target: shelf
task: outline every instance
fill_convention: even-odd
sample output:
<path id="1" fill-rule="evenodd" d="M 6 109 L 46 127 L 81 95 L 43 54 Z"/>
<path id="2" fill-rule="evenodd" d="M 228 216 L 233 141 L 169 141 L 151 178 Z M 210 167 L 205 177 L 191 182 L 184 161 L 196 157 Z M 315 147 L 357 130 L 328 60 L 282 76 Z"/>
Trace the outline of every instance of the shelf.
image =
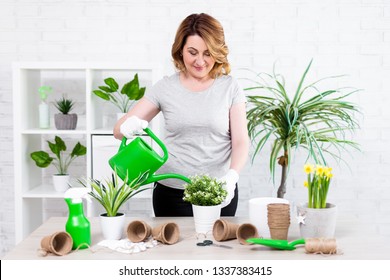
<path id="1" fill-rule="evenodd" d="M 54 186 L 49 184 L 42 184 L 44 185 L 40 185 L 24 193 L 23 193 L 22 197 L 25 198 L 62 198 L 64 197 L 64 193 L 57 192 L 54 190 Z"/>
<path id="2" fill-rule="evenodd" d="M 148 90 L 156 81 L 162 77 L 159 67 L 147 65 L 132 65 L 128 63 L 91 62 L 18 62 L 13 64 L 13 101 L 14 123 L 15 213 L 15 239 L 17 243 L 21 241 L 41 224 L 47 212 L 55 209 L 47 210 L 44 206 L 45 199 L 62 199 L 65 194 L 56 192 L 49 178 L 55 170 L 53 165 L 44 170 L 37 167 L 30 156 L 31 152 L 42 150 L 50 152 L 46 141 L 52 141 L 55 135 L 61 135 L 68 148 L 67 154 L 77 141 L 86 146 L 87 150 L 85 157 L 74 161 L 69 168 L 70 178 L 95 178 L 104 177 L 112 172 L 107 160 L 117 152 L 121 142 L 113 137 L 113 128 L 117 120 L 117 108 L 110 103 L 92 94 L 93 90 L 104 84 L 104 78 L 113 77 L 121 86 L 129 81 L 136 73 L 139 77 L 139 83 Z M 56 109 L 52 106 L 54 102 L 63 96 L 72 99 L 76 105 L 72 112 L 78 115 L 77 130 L 56 130 L 54 123 Z M 41 102 L 38 90 L 43 85 L 51 86 L 53 90 L 48 96 L 50 127 L 46 129 L 39 128 L 39 106 Z M 136 203 L 137 211 L 148 214 L 151 210 L 148 203 Z M 154 126 L 151 122 L 154 132 L 158 135 L 159 125 Z M 144 195 L 148 195 L 150 200 L 151 193 L 145 192 Z"/>
<path id="3" fill-rule="evenodd" d="M 22 131 L 21 134 L 32 135 L 40 135 L 45 134 L 50 135 L 61 134 L 72 135 L 81 134 L 85 134 L 88 132 L 84 129 L 68 130 L 47 129 L 41 129 L 37 128 L 35 129 L 27 129 Z"/>

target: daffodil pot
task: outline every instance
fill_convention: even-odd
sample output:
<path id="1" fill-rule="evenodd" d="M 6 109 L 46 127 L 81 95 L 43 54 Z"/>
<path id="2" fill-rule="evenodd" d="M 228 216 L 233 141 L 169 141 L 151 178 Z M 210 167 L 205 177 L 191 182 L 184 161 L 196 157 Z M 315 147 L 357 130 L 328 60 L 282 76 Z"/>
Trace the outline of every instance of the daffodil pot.
<path id="1" fill-rule="evenodd" d="M 77 118 L 78 120 L 77 114 L 67 114 L 57 113 L 59 114 L 55 114 L 54 118 L 55 122 L 55 127 L 59 130 L 72 130 L 76 129 L 77 123 Z"/>
<path id="2" fill-rule="evenodd" d="M 105 240 L 120 240 L 124 234 L 125 216 L 123 213 L 119 213 L 115 216 L 109 216 L 108 217 L 106 213 L 100 215 L 100 222 L 103 236 Z"/>
<path id="3" fill-rule="evenodd" d="M 53 180 L 53 183 L 55 191 L 58 192 L 62 193 L 66 191 L 69 187 L 70 180 L 70 176 L 67 174 L 63 175 L 59 174 L 56 174 L 52 176 Z"/>
<path id="4" fill-rule="evenodd" d="M 333 238 L 335 234 L 337 219 L 337 209 L 336 205 L 330 203 L 326 203 L 326 208 L 318 208 L 320 209 L 312 208 L 308 208 L 306 203 L 297 207 L 297 216 L 300 230 L 300 234 L 302 238 L 317 238 L 321 237 L 328 238 Z"/>
<path id="5" fill-rule="evenodd" d="M 221 214 L 221 205 L 210 206 L 206 206 L 192 205 L 194 219 L 195 227 L 196 232 L 204 234 L 211 233 L 214 225 L 215 221 L 219 219 Z"/>

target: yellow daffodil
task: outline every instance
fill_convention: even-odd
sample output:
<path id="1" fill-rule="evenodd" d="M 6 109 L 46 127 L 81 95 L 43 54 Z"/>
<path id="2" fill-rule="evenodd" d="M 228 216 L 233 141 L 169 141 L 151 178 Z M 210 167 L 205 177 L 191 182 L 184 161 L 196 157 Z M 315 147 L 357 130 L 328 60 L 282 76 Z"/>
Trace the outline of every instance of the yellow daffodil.
<path id="1" fill-rule="evenodd" d="M 304 172 L 308 175 L 306 181 L 304 181 L 304 186 L 308 188 L 308 208 L 326 208 L 326 201 L 330 183 L 333 176 L 332 172 L 332 168 L 325 166 L 318 165 L 314 167 L 313 165 L 309 164 L 304 164 Z"/>
<path id="2" fill-rule="evenodd" d="M 304 167 L 304 172 L 307 174 L 309 174 L 313 172 L 314 168 L 314 166 L 310 164 L 305 164 Z"/>

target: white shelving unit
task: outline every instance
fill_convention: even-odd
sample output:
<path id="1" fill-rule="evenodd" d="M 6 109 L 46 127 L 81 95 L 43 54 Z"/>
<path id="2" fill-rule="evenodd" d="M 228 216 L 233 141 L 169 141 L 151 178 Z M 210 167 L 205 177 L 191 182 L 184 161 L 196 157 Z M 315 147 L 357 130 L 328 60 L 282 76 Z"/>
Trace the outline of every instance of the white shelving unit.
<path id="1" fill-rule="evenodd" d="M 13 64 L 14 143 L 15 189 L 15 207 L 16 243 L 20 242 L 30 233 L 43 223 L 43 200 L 48 199 L 54 199 L 63 198 L 63 193 L 56 193 L 52 184 L 51 175 L 55 173 L 55 169 L 51 167 L 40 169 L 30 157 L 30 153 L 37 150 L 49 150 L 46 140 L 52 141 L 57 134 L 64 139 L 70 152 L 77 140 L 87 147 L 87 153 L 85 157 L 77 158 L 69 169 L 72 179 L 80 177 L 91 178 L 93 173 L 92 166 L 108 165 L 108 162 L 92 156 L 94 150 L 93 139 L 97 139 L 101 136 L 111 141 L 110 145 L 119 146 L 120 142 L 114 139 L 112 135 L 112 128 L 116 121 L 116 114 L 118 110 L 110 103 L 99 98 L 91 92 L 104 84 L 104 79 L 108 77 L 114 77 L 121 86 L 130 80 L 138 73 L 140 84 L 148 89 L 162 76 L 158 67 L 123 64 L 97 63 L 47 62 L 22 62 Z M 53 105 L 50 106 L 51 114 L 51 125 L 49 129 L 39 129 L 39 123 L 38 106 L 40 102 L 38 88 L 44 84 L 53 87 L 53 92 L 48 99 L 50 103 L 65 95 L 76 102 L 74 112 L 78 114 L 78 124 L 76 130 L 57 130 L 54 125 L 53 115 L 58 112 Z M 155 133 L 159 133 L 158 118 L 150 124 Z M 86 209 L 88 217 L 94 214 L 90 204 Z M 112 152 L 116 152 L 115 146 Z"/>

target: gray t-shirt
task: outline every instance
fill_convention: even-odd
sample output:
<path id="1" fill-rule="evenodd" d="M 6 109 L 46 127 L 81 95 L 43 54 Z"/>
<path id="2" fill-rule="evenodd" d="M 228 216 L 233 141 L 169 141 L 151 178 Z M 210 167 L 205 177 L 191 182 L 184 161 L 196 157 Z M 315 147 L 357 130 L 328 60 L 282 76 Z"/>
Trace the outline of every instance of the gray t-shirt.
<path id="1" fill-rule="evenodd" d="M 227 75 L 217 78 L 209 88 L 200 92 L 193 92 L 185 88 L 180 81 L 178 72 L 168 77 L 165 77 L 154 85 L 151 90 L 147 91 L 145 97 L 159 108 L 164 116 L 165 124 L 165 136 L 164 143 L 169 151 L 168 161 L 155 173 L 176 173 L 188 176 L 207 174 L 217 178 L 223 176 L 228 170 L 230 166 L 231 146 L 231 141 L 229 125 L 229 110 L 233 104 L 246 102 L 245 95 L 235 79 Z M 161 180 L 162 184 L 175 188 L 182 189 L 185 182 L 177 179 Z"/>

